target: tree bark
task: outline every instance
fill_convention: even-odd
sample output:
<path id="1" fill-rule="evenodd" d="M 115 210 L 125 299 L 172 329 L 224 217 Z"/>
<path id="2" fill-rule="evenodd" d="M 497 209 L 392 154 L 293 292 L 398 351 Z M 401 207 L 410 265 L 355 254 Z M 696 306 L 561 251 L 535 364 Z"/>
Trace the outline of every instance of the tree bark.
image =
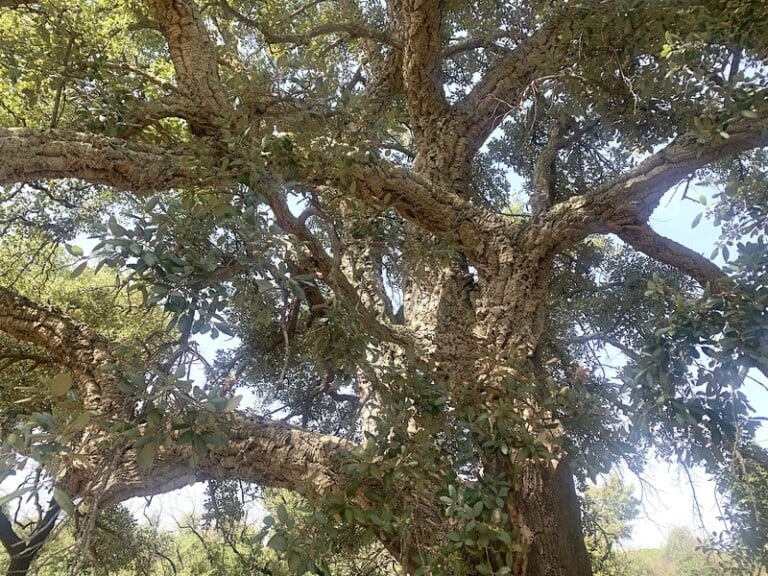
<path id="1" fill-rule="evenodd" d="M 590 576 L 592 572 L 590 560 L 584 543 L 580 508 L 570 468 L 565 460 L 555 464 L 547 462 L 530 462 L 524 466 L 518 500 L 525 526 L 530 530 L 530 546 L 526 557 L 525 576 Z"/>

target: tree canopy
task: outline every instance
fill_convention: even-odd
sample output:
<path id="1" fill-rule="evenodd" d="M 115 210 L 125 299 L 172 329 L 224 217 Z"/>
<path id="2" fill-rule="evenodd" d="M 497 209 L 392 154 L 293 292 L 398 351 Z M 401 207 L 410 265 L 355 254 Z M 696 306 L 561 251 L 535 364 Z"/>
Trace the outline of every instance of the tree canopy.
<path id="1" fill-rule="evenodd" d="M 150 496 L 201 481 L 238 481 L 299 492 L 311 505 L 304 520 L 314 533 L 376 539 L 408 574 L 590 575 L 577 485 L 621 461 L 639 470 L 650 450 L 687 464 L 700 464 L 734 490 L 732 517 L 743 530 L 732 542 L 765 559 L 764 513 L 765 457 L 752 443 L 757 422 L 742 388 L 746 379 L 768 376 L 767 289 L 768 4 L 761 0 L 640 1 L 266 0 L 1 1 L 0 6 L 0 259 L 0 356 L 3 454 L 7 475 L 30 459 L 40 468 L 34 486 L 52 491 L 51 514 L 77 517 L 85 552 L 99 511 L 135 496 Z M 648 222 L 666 192 L 677 188 L 673 203 L 689 202 L 703 184 L 715 195 L 700 211 L 723 231 L 716 254 L 707 256 L 658 234 Z M 274 549 L 286 548 L 288 528 L 280 517 L 269 529 Z M 199 344 L 209 337 L 235 346 L 209 359 Z M 1 541 L 12 557 L 21 538 L 3 523 Z M 298 568 L 328 573 L 322 557 L 309 555 Z M 626 360 L 609 367 L 608 356 L 619 351 Z M 40 549 L 23 545 L 27 561 Z"/>

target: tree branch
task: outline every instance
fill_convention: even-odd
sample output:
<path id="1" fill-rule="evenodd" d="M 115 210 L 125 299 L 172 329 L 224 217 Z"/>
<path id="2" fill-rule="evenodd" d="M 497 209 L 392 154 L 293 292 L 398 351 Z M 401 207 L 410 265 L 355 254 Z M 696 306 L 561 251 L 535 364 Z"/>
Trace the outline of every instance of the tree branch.
<path id="1" fill-rule="evenodd" d="M 761 119 L 742 119 L 728 125 L 728 139 L 714 134 L 709 141 L 703 144 L 698 142 L 698 135 L 687 133 L 675 139 L 671 144 L 614 180 L 585 195 L 585 199 L 595 203 L 604 197 L 617 208 L 600 215 L 601 221 L 619 224 L 630 214 L 638 221 L 645 222 L 657 207 L 663 195 L 673 186 L 699 169 L 711 163 L 751 149 L 768 145 L 768 115 Z"/>
<path id="2" fill-rule="evenodd" d="M 12 337 L 45 348 L 60 365 L 71 370 L 85 409 L 101 412 L 113 410 L 121 406 L 123 396 L 113 384 L 106 388 L 105 383 L 113 383 L 101 371 L 101 367 L 111 359 L 108 349 L 108 343 L 88 327 L 54 308 L 36 303 L 7 288 L 0 286 L 0 330 Z"/>
<path id="3" fill-rule="evenodd" d="M 703 287 L 710 285 L 716 292 L 718 284 L 732 285 L 733 284 L 719 267 L 708 259 L 695 251 L 657 233 L 647 225 L 624 226 L 613 230 L 622 240 L 637 250 L 656 260 L 672 266 L 696 280 Z"/>
<path id="4" fill-rule="evenodd" d="M 601 332 L 602 333 L 586 334 L 566 340 L 569 343 L 588 343 L 598 341 L 612 346 L 616 348 L 633 360 L 638 361 L 642 358 L 642 355 L 622 343 L 617 339 Z"/>
<path id="5" fill-rule="evenodd" d="M 440 66 L 441 40 L 443 16 L 443 0 L 392 0 L 390 3 L 396 26 L 402 37 L 403 47 L 403 84 L 407 105 L 417 144 L 427 144 L 435 137 L 434 130 L 440 126 L 436 122 L 436 118 L 444 117 L 448 110 L 443 93 Z"/>
<path id="6" fill-rule="evenodd" d="M 625 226 L 615 231 L 620 238 L 635 248 L 650 257 L 674 267 L 695 279 L 702 287 L 709 286 L 714 294 L 720 293 L 726 290 L 735 290 L 739 292 L 737 284 L 728 277 L 720 268 L 705 257 L 690 249 L 658 234 L 647 225 L 639 226 Z M 761 359 L 766 356 L 764 350 L 760 356 L 750 355 L 750 360 L 755 368 L 761 371 L 764 376 L 768 378 L 768 361 Z"/>
<path id="7" fill-rule="evenodd" d="M 509 50 L 495 43 L 496 40 L 510 38 L 510 31 L 500 31 L 485 37 L 464 39 L 443 49 L 439 57 L 443 60 L 448 59 L 465 52 L 476 50 L 482 48 L 486 50 L 507 53 Z"/>
<path id="8" fill-rule="evenodd" d="M 537 217 L 544 213 L 551 205 L 553 198 L 552 183 L 551 181 L 555 171 L 556 156 L 559 147 L 561 128 L 559 121 L 554 121 L 550 127 L 546 144 L 539 156 L 536 162 L 532 177 L 534 189 L 529 203 L 532 215 Z"/>
<path id="9" fill-rule="evenodd" d="M 22 548 L 23 541 L 15 532 L 11 522 L 5 512 L 0 509 L 0 542 L 8 554 L 12 555 L 16 549 Z"/>
<path id="10" fill-rule="evenodd" d="M 28 548 L 37 550 L 42 546 L 55 527 L 56 520 L 60 512 L 60 506 L 53 500 L 49 504 L 48 509 L 39 524 L 38 524 L 34 533 L 30 539 L 27 545 Z"/>
<path id="11" fill-rule="evenodd" d="M 191 125 L 196 125 L 203 121 L 199 116 L 199 108 L 194 102 L 183 96 L 174 94 L 147 102 L 128 112 L 125 117 L 125 122 L 128 126 L 128 133 L 122 133 L 124 137 L 129 136 L 135 131 L 140 130 L 153 123 L 166 118 L 181 118 L 187 121 Z"/>
<path id="12" fill-rule="evenodd" d="M 131 497 L 156 495 L 202 481 L 214 479 L 222 480 L 235 478 L 265 486 L 290 489 L 306 489 L 309 496 L 321 496 L 346 484 L 341 455 L 355 446 L 352 442 L 337 437 L 310 432 L 285 424 L 254 416 L 236 415 L 227 422 L 229 443 L 227 447 L 213 449 L 200 460 L 196 468 L 191 468 L 189 464 L 193 449 L 191 445 L 169 442 L 160 448 L 150 472 L 139 468 L 130 450 L 109 481 L 102 501 L 103 505 L 119 502 Z"/>
<path id="13" fill-rule="evenodd" d="M 180 88 L 184 94 L 200 107 L 200 116 L 205 122 L 193 124 L 192 128 L 204 133 L 208 133 L 215 129 L 230 108 L 219 75 L 215 48 L 208 34 L 197 6 L 192 0 L 148 0 L 147 4 L 154 19 L 157 23 L 166 39 Z"/>
<path id="14" fill-rule="evenodd" d="M 507 114 L 519 105 L 528 86 L 537 79 L 555 73 L 563 68 L 567 61 L 566 57 L 571 44 L 562 42 L 557 38 L 562 20 L 555 17 L 537 30 L 529 37 L 521 41 L 517 47 L 502 58 L 498 62 L 475 86 L 463 101 L 461 107 L 467 118 L 463 132 L 467 135 L 470 158 L 476 153 Z"/>
<path id="15" fill-rule="evenodd" d="M 509 222 L 503 217 L 465 200 L 460 193 L 446 191 L 413 171 L 397 166 L 360 162 L 351 166 L 345 165 L 321 175 L 307 170 L 304 179 L 319 187 L 327 185 L 329 180 L 333 180 L 336 189 L 347 190 L 369 206 L 377 208 L 392 207 L 405 219 L 418 227 L 439 237 L 447 238 L 465 254 L 473 256 L 473 262 L 480 260 L 485 252 L 491 228 L 496 232 L 509 229 Z M 350 174 L 355 184 L 350 186 Z"/>
<path id="16" fill-rule="evenodd" d="M 699 169 L 711 163 L 748 150 L 768 145 L 768 115 L 760 120 L 744 119 L 733 122 L 728 126 L 728 139 L 715 135 L 708 143 L 699 143 L 696 134 L 687 133 L 680 136 L 663 149 L 649 157 L 634 168 L 582 195 L 573 197 L 552 207 L 543 217 L 539 225 L 555 231 L 551 235 L 554 244 L 549 248 L 560 252 L 573 245 L 589 234 L 618 231 L 630 226 L 638 226 L 645 223 L 658 205 L 662 197 L 670 188 Z"/>
<path id="17" fill-rule="evenodd" d="M 198 181 L 190 162 L 161 148 L 97 135 L 59 130 L 38 130 L 22 128 L 0 130 L 0 155 L 3 159 L 0 169 L 0 186 L 46 179 L 69 178 L 81 179 L 91 183 L 111 186 L 119 190 L 129 190 L 139 193 L 145 193 L 195 185 Z"/>
<path id="18" fill-rule="evenodd" d="M 351 39 L 367 38 L 394 47 L 401 47 L 400 43 L 385 32 L 374 29 L 359 23 L 347 22 L 331 22 L 318 25 L 304 33 L 279 33 L 267 27 L 264 23 L 244 15 L 232 7 L 230 3 L 225 0 L 218 0 L 224 12 L 241 23 L 258 30 L 268 44 L 289 44 L 302 45 L 307 44 L 315 38 L 331 34 L 345 34 Z"/>

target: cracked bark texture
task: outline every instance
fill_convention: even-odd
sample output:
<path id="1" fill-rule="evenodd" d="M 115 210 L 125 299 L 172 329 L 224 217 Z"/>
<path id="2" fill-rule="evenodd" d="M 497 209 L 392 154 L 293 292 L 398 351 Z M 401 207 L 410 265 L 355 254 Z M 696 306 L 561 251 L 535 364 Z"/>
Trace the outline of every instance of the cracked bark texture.
<path id="1" fill-rule="evenodd" d="M 225 15 L 260 33 L 259 43 L 303 46 L 327 35 L 341 34 L 340 43 L 360 40 L 366 87 L 348 97 L 358 110 L 352 119 L 330 117 L 340 132 L 292 136 L 301 155 L 281 161 L 262 143 L 293 117 L 243 109 L 232 76 L 226 83 L 217 44 L 201 5 L 190 0 L 150 0 L 146 3 L 154 25 L 164 38 L 174 73 L 173 91 L 131 112 L 137 125 L 123 138 L 76 129 L 3 128 L 0 132 L 0 185 L 69 178 L 106 186 L 137 197 L 168 190 L 224 189 L 247 183 L 266 200 L 275 221 L 301 255 L 301 267 L 324 283 L 350 315 L 364 319 L 368 334 L 389 350 L 389 357 L 379 361 L 370 355 L 358 375 L 363 430 L 374 435 L 387 392 L 378 377 L 408 355 L 436 368 L 434 379 L 445 383 L 456 403 L 476 396 L 479 409 L 524 411 L 518 399 L 505 398 L 505 378 L 536 378 L 534 354 L 544 331 L 553 260 L 591 234 L 614 233 L 638 250 L 685 273 L 704 285 L 728 282 L 719 267 L 651 231 L 646 223 L 664 193 L 699 169 L 724 158 L 768 145 L 768 111 L 763 109 L 728 124 L 728 138 L 702 139 L 685 129 L 638 164 L 557 202 L 551 190 L 558 151 L 579 138 L 562 137 L 560 119 L 550 119 L 549 139 L 534 168 L 533 218 L 512 218 L 472 199 L 472 169 L 479 150 L 510 114 L 520 109 L 537 82 L 556 77 L 579 62 L 581 45 L 571 39 L 570 6 L 548 14 L 543 21 L 487 38 L 450 40 L 446 31 L 451 2 L 440 0 L 387 0 L 387 30 L 376 30 L 353 0 L 338 3 L 349 22 L 323 24 L 295 33 L 278 34 L 224 2 Z M 347 487 L 342 457 L 355 443 L 240 413 L 229 418 L 230 445 L 213 450 L 192 470 L 188 465 L 191 449 L 171 444 L 160 449 L 151 470 L 139 469 L 133 450 L 117 444 L 104 451 L 87 429 L 75 449 L 82 456 L 60 481 L 80 497 L 102 481 L 102 504 L 161 493 L 206 479 L 238 478 L 268 486 L 305 490 L 316 498 Z M 479 451 L 482 468 L 515 481 L 508 524 L 519 536 L 512 566 L 493 566 L 501 573 L 535 576 L 587 576 L 590 572 L 568 456 L 553 446 L 552 459 L 534 459 L 518 467 L 512 455 Z M 138 413 L 136 401 L 120 392 L 115 375 L 101 369 L 114 361 L 111 343 L 62 312 L 0 287 L 0 331 L 44 349 L 73 374 L 83 406 L 106 419 Z M 403 316 L 396 318 L 382 274 L 382 252 L 370 238 L 352 239 L 353 219 L 373 219 L 390 210 L 402 220 L 406 239 L 396 252 L 403 269 Z M 405 503 L 431 507 L 429 513 L 412 518 L 412 543 L 381 535 L 386 546 L 407 569 L 416 568 L 415 557 L 444 536 L 436 521 L 441 505 L 427 494 L 410 495 L 408 486 L 398 488 Z M 278 184 L 289 180 L 340 213 L 341 236 L 328 247 L 290 208 Z M 446 97 L 445 59 L 504 37 L 514 39 L 463 94 Z M 377 125 L 391 113 L 413 138 L 413 158 L 403 163 L 391 162 L 377 153 Z M 145 144 L 136 136 L 160 118 L 185 118 L 189 131 L 186 143 Z M 250 144 L 234 151 L 225 144 L 246 115 Z M 253 170 L 222 172 L 214 168 L 234 156 Z M 303 109 L 302 99 L 270 94 L 290 112 Z M 248 79 L 248 90 L 270 91 Z M 477 568 L 467 565 L 464 574 L 474 574 Z M 442 249 L 436 257 L 424 247 Z"/>

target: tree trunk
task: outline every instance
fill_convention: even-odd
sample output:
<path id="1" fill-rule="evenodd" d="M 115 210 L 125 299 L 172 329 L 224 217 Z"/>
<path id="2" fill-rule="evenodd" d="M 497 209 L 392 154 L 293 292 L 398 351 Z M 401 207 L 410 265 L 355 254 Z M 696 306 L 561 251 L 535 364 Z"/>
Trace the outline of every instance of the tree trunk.
<path id="1" fill-rule="evenodd" d="M 584 543 L 580 509 L 571 472 L 567 462 L 563 461 L 556 465 L 549 462 L 529 463 L 523 469 L 519 499 L 519 505 L 525 525 L 530 532 L 531 541 L 526 560 L 526 570 L 519 573 L 528 576 L 591 576 L 592 572 L 589 557 Z"/>

